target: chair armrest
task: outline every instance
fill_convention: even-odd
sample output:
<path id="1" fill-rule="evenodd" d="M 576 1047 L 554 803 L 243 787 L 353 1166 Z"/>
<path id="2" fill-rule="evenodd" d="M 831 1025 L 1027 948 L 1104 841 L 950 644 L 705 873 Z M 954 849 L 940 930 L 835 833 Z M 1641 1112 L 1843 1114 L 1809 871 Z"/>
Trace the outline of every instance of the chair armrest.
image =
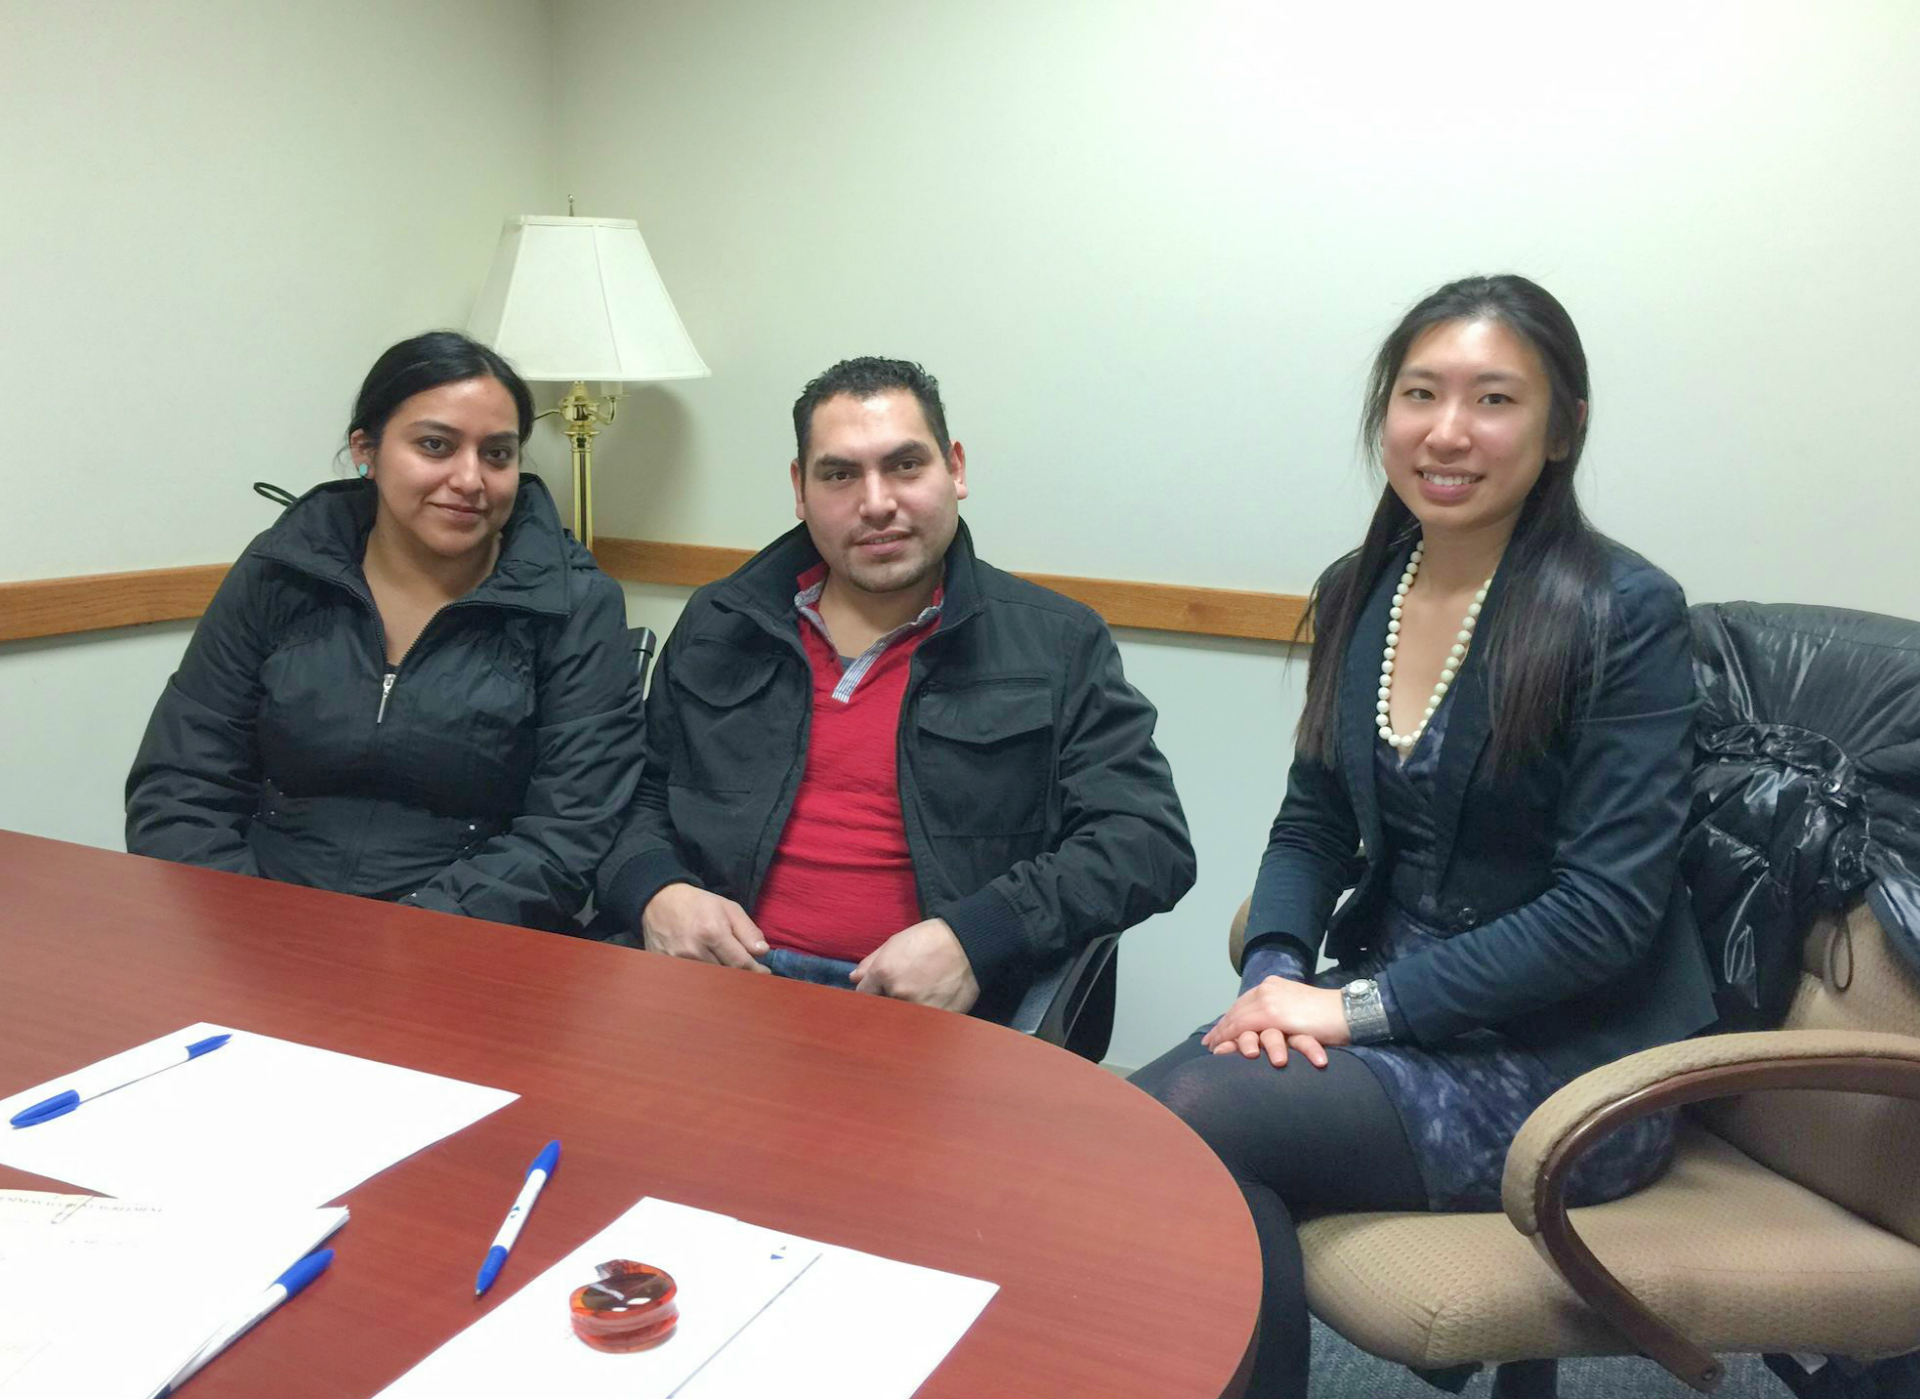
<path id="1" fill-rule="evenodd" d="M 1245 953 L 1246 928 L 1250 911 L 1251 895 L 1240 906 L 1230 923 L 1228 951 L 1231 965 L 1236 974 L 1242 972 Z"/>
<path id="2" fill-rule="evenodd" d="M 1109 1045 L 1114 1011 L 1116 983 L 1114 969 L 1119 935 L 1110 933 L 1094 937 L 1079 954 L 1033 981 L 1007 1023 L 1014 1029 L 1100 1063 Z"/>
<path id="3" fill-rule="evenodd" d="M 1550 1096 L 1525 1122 L 1509 1150 L 1503 1177 L 1503 1206 L 1512 1224 L 1530 1239 L 1581 1298 L 1625 1334 L 1638 1349 L 1694 1388 L 1704 1390 L 1719 1382 L 1719 1362 L 1648 1309 L 1599 1262 L 1572 1227 L 1564 1194 L 1573 1166 L 1589 1148 L 1626 1122 L 1675 1106 L 1756 1091 L 1810 1089 L 1876 1094 L 1920 1101 L 1920 1037 L 1879 1032 L 1769 1031 L 1710 1036 L 1649 1049 L 1587 1073 Z"/>
<path id="4" fill-rule="evenodd" d="M 1920 1096 L 1920 1037 L 1879 1032 L 1785 1030 L 1714 1035 L 1648 1049 L 1584 1074 L 1549 1097 L 1524 1123 L 1508 1151 L 1503 1178 L 1503 1206 L 1514 1226 L 1529 1237 L 1538 1232 L 1541 1189 L 1557 1157 L 1569 1167 L 1586 1148 L 1624 1122 L 1673 1106 L 1773 1088 L 1820 1088 L 1908 1097 Z"/>

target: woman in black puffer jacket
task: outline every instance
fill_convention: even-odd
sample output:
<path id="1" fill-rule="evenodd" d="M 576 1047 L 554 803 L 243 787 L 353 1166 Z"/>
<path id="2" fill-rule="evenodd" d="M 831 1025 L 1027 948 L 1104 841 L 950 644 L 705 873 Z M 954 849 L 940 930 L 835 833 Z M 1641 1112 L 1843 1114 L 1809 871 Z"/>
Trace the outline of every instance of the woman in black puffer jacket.
<path id="1" fill-rule="evenodd" d="M 449 331 L 404 340 L 380 357 L 360 390 L 347 440 L 358 479 L 321 485 L 293 504 L 230 570 L 154 711 L 127 783 L 127 846 L 130 852 L 537 928 L 566 929 L 585 901 L 632 792 L 642 743 L 641 697 L 619 587 L 561 527 L 548 490 L 519 466 L 534 414 L 526 384 L 493 350 Z"/>

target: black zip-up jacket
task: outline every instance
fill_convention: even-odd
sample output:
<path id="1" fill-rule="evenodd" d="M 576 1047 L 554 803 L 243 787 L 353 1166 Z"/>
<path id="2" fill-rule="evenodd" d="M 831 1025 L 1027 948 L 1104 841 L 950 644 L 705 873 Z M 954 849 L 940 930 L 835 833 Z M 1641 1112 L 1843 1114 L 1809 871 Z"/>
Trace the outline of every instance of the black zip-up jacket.
<path id="1" fill-rule="evenodd" d="M 476 590 L 439 611 L 397 666 L 388 666 L 383 628 L 360 566 L 376 506 L 367 481 L 332 482 L 309 492 L 252 543 L 219 588 L 152 716 L 127 783 L 127 847 L 130 852 L 537 928 L 563 929 L 583 905 L 632 795 L 643 742 L 640 692 L 620 589 L 562 529 L 545 485 L 524 474 L 494 570 Z"/>
<path id="2" fill-rule="evenodd" d="M 1195 878 L 1195 860 L 1168 764 L 1152 742 L 1156 711 L 1125 679 L 1110 631 L 1091 609 L 978 561 L 962 523 L 946 556 L 943 616 L 913 655 L 897 735 L 899 793 L 922 914 L 951 924 L 983 990 L 976 1014 L 1004 1019 L 1036 972 L 1062 962 L 1100 933 L 1119 931 L 1174 905 Z M 648 699 L 647 758 L 629 821 L 598 879 L 599 905 L 621 929 L 636 929 L 647 902 L 667 883 L 688 882 L 754 907 L 804 773 L 811 714 L 811 678 L 794 604 L 798 576 L 821 560 L 800 526 L 728 577 L 693 594 L 663 651 Z"/>

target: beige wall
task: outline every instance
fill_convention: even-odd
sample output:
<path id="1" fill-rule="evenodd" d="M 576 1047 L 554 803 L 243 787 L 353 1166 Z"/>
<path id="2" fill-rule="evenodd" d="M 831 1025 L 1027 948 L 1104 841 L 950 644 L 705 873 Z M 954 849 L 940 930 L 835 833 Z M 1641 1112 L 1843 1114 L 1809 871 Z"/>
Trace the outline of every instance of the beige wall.
<path id="1" fill-rule="evenodd" d="M 1695 598 L 1790 598 L 1920 615 L 1920 575 L 1906 565 L 1918 476 L 1906 405 L 1920 377 L 1912 230 L 1920 225 L 1920 10 L 1898 0 L 1477 7 L 1472 23 L 1404 3 L 1338 8 L 1232 0 L 770 5 L 733 0 L 402 0 L 288 7 L 212 1 L 55 6 L 0 0 L 0 399 L 9 423 L 0 579 L 231 559 L 271 514 L 245 483 L 311 484 L 329 471 L 353 387 L 378 348 L 423 325 L 463 322 L 504 215 L 544 209 L 638 218 L 713 379 L 639 392 L 600 450 L 605 532 L 753 546 L 789 524 L 787 408 L 806 377 L 851 352 L 915 355 L 941 375 L 973 475 L 967 512 L 987 557 L 1012 568 L 1298 591 L 1359 532 L 1371 494 L 1351 441 L 1360 377 L 1375 341 L 1419 291 L 1467 270 L 1522 269 L 1564 298 L 1586 335 L 1598 386 L 1586 486 L 1598 522 L 1675 572 Z M 1218 951 L 1225 918 L 1247 889 L 1280 788 L 1298 687 L 1275 648 L 1123 636 L 1128 671 L 1156 702 L 1201 856 L 1201 884 L 1178 911 L 1128 935 L 1116 1061 L 1138 1064 L 1218 1007 L 1232 987 Z M 0 825 L 117 844 L 119 779 L 185 628 L 0 648 Z M 635 619 L 670 624 L 681 593 L 632 589 Z"/>
<path id="2" fill-rule="evenodd" d="M 807 376 L 847 352 L 910 353 L 941 375 L 974 473 L 970 517 L 997 562 L 1060 571 L 1299 591 L 1354 536 L 1371 493 L 1349 468 L 1361 369 L 1393 317 L 1423 290 L 1466 271 L 1524 270 L 1557 292 L 1583 327 L 1597 383 L 1588 491 L 1599 522 L 1674 571 L 1696 597 L 1765 595 L 1920 613 L 1920 579 L 1898 567 L 1916 491 L 1906 407 L 1920 362 L 1920 261 L 1910 255 L 1920 200 L 1920 8 L 1895 2 L 1805 6 L 1795 0 L 1478 7 L 1471 25 L 1404 2 L 1345 8 L 1224 0 L 773 6 L 730 0 L 571 0 L 558 8 L 560 42 L 592 41 L 580 78 L 559 94 L 564 179 L 591 212 L 638 216 L 714 379 L 654 393 L 659 421 L 606 444 L 608 525 L 686 539 L 745 544 L 789 518 L 773 480 L 792 452 L 784 411 Z"/>

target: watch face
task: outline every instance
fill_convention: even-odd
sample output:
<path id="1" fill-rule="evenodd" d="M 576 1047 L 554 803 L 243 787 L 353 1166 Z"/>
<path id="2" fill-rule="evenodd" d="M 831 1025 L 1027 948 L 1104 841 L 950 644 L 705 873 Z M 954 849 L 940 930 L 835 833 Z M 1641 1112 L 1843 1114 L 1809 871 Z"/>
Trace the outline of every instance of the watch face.
<path id="1" fill-rule="evenodd" d="M 1371 979 L 1361 978 L 1351 982 L 1344 988 L 1347 994 L 1355 996 L 1364 996 L 1373 991 L 1375 983 Z"/>

